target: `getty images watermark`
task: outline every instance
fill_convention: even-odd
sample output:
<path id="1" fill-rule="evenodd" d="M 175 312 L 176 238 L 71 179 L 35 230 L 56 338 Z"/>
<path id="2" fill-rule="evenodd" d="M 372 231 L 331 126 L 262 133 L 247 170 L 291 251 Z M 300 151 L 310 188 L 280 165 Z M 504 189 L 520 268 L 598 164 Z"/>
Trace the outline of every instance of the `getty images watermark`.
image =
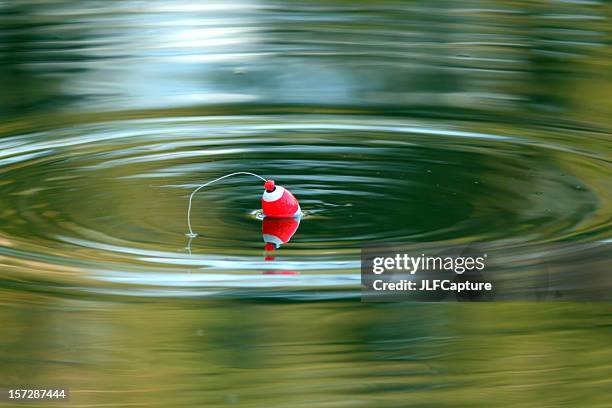
<path id="1" fill-rule="evenodd" d="M 612 280 L 609 276 L 612 254 L 610 243 L 525 244 L 521 245 L 496 242 L 459 245 L 440 244 L 436 243 L 401 245 L 378 245 L 363 248 L 361 266 L 362 300 L 366 302 L 407 300 L 422 301 L 480 301 L 503 300 L 612 300 Z"/>
<path id="2" fill-rule="evenodd" d="M 486 254 L 477 257 L 467 256 L 427 256 L 423 253 L 419 256 L 411 256 L 405 253 L 401 254 L 397 253 L 392 257 L 381 256 L 373 258 L 372 272 L 377 275 L 390 271 L 402 271 L 413 275 L 418 271 L 451 271 L 457 274 L 462 274 L 466 272 L 481 271 L 485 269 Z M 447 279 L 422 279 L 419 285 L 414 281 L 406 279 L 401 279 L 397 281 L 388 282 L 383 279 L 378 279 L 373 282 L 372 288 L 377 291 L 391 290 L 428 291 L 441 290 L 458 292 L 480 290 L 492 290 L 492 284 L 488 282 L 472 282 L 468 280 L 458 282 Z"/>

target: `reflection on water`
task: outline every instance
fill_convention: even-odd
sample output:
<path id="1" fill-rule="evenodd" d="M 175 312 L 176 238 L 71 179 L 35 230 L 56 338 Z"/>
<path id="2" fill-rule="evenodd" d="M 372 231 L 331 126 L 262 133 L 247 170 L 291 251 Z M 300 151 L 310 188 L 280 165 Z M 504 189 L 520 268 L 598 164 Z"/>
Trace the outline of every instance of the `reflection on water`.
<path id="1" fill-rule="evenodd" d="M 469 304 L 401 304 L 361 307 L 352 302 L 292 303 L 212 302 L 116 302 L 24 296 L 20 293 L 5 292 L 0 303 L 13 305 L 0 309 L 0 321 L 5 322 L 0 342 L 3 382 L 70 384 L 73 403 L 78 406 L 100 405 L 123 406 L 250 406 L 277 407 L 296 406 L 475 407 L 506 406 L 608 406 L 612 374 L 610 340 L 611 329 L 610 306 L 587 304 L 491 304 L 484 306 Z"/>
<path id="2" fill-rule="evenodd" d="M 280 248 L 284 244 L 288 243 L 296 232 L 299 226 L 301 219 L 301 215 L 300 217 L 288 218 L 275 218 L 267 217 L 262 220 L 262 237 L 265 243 L 265 247 L 266 255 L 264 259 L 271 262 L 275 261 L 276 257 L 274 251 Z M 276 274 L 295 275 L 300 272 L 287 270 L 277 270 L 272 269 L 263 273 L 268 274 Z"/>
<path id="3" fill-rule="evenodd" d="M 65 382 L 75 389 L 79 404 L 305 406 L 358 405 L 385 406 L 484 406 L 491 399 L 513 406 L 604 406 L 609 374 L 607 305 L 507 305 L 469 306 L 399 304 L 376 306 L 359 304 L 359 247 L 372 242 L 462 242 L 502 240 L 512 243 L 607 240 L 612 226 L 611 106 L 612 6 L 606 2 L 390 1 L 207 2 L 147 0 L 107 1 L 0 1 L 0 272 L 0 382 Z M 273 178 L 297 195 L 306 214 L 296 231 L 257 219 L 262 185 L 246 178 L 229 179 L 197 197 L 193 228 L 202 234 L 186 244 L 186 199 L 196 185 L 234 171 L 249 171 Z"/>

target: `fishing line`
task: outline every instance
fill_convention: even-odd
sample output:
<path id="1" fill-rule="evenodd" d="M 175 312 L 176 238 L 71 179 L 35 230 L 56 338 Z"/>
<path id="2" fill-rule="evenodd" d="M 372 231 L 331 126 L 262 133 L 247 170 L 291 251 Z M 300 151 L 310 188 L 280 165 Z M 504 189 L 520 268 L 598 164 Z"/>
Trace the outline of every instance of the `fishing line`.
<path id="1" fill-rule="evenodd" d="M 242 172 L 237 172 L 228 174 L 215 179 L 201 185 L 194 190 L 189 197 L 189 201 L 187 215 L 187 222 L 189 230 L 189 233 L 186 234 L 188 237 L 193 238 L 199 234 L 194 233 L 192 229 L 190 218 L 191 211 L 192 207 L 192 202 L 193 198 L 197 192 L 206 187 L 216 182 L 224 179 L 230 177 L 237 175 L 250 175 L 258 178 L 266 182 L 266 179 L 254 173 L 248 172 L 244 172 L 240 171 Z"/>

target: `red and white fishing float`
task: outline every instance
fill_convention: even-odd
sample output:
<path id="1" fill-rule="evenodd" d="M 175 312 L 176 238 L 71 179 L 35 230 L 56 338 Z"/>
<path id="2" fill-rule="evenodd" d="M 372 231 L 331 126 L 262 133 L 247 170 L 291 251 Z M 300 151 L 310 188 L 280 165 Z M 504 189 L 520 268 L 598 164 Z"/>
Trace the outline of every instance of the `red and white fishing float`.
<path id="1" fill-rule="evenodd" d="M 228 174 L 208 182 L 196 188 L 190 195 L 187 216 L 187 220 L 189 231 L 186 235 L 192 238 L 198 235 L 193 232 L 190 218 L 193 198 L 197 192 L 211 184 L 226 178 L 237 175 L 250 175 L 258 178 L 264 181 L 264 190 L 261 201 L 264 220 L 271 219 L 288 219 L 292 220 L 280 224 L 290 226 L 289 230 L 293 229 L 284 242 L 283 240 L 287 233 L 279 234 L 278 245 L 288 241 L 297 229 L 302 212 L 298 201 L 292 193 L 287 189 L 281 186 L 276 185 L 274 180 L 268 180 L 256 174 L 248 172 L 237 172 Z M 268 223 L 268 225 L 276 225 L 273 223 Z M 264 229 L 267 227 L 264 221 Z"/>
<path id="2" fill-rule="evenodd" d="M 278 218 L 285 218 L 300 217 L 302 214 L 298 201 L 290 191 L 281 186 L 276 186 L 274 180 L 267 180 L 264 185 L 264 192 L 262 196 L 262 209 L 265 217 Z"/>

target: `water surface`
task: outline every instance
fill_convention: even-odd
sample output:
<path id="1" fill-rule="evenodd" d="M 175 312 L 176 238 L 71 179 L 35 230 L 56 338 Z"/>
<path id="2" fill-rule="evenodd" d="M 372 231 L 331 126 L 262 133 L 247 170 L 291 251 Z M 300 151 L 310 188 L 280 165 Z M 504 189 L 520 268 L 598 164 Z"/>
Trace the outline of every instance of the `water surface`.
<path id="1" fill-rule="evenodd" d="M 609 240 L 612 224 L 610 5 L 604 2 L 509 3 L 505 2 L 275 2 L 201 3 L 152 1 L 0 2 L 0 306 L 2 383 L 65 383 L 75 390 L 74 404 L 187 406 L 235 404 L 249 406 L 487 406 L 490 399 L 512 406 L 604 406 L 610 381 L 608 304 L 518 305 L 359 304 L 359 250 L 371 242 L 468 242 L 502 240 L 510 243 Z M 306 214 L 293 238 L 266 260 L 259 209 L 262 185 L 256 178 L 235 177 L 204 190 L 194 201 L 195 240 L 186 238 L 187 196 L 199 184 L 235 171 L 249 171 L 273 178 L 296 194 Z"/>

